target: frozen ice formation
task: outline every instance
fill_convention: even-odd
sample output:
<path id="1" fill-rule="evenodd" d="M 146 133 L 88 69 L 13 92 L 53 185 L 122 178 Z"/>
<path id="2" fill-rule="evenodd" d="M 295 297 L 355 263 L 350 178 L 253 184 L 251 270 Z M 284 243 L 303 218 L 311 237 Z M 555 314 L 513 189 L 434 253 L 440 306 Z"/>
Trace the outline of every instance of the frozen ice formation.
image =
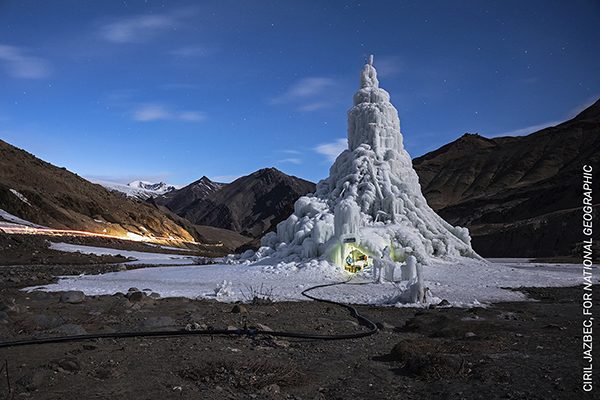
<path id="1" fill-rule="evenodd" d="M 397 263 L 402 263 L 414 269 L 414 263 L 427 264 L 433 258 L 479 257 L 472 249 L 467 228 L 452 226 L 435 213 L 428 205 L 422 193 L 417 174 L 412 166 L 411 158 L 404 148 L 397 109 L 391 104 L 389 94 L 380 87 L 371 57 L 360 73 L 360 87 L 353 99 L 353 106 L 348 113 L 348 148 L 339 155 L 330 170 L 329 177 L 319 182 L 315 194 L 302 197 L 295 203 L 293 214 L 279 224 L 276 231 L 264 236 L 257 257 L 269 255 L 273 258 L 299 261 L 317 258 L 323 258 L 347 269 L 361 259 L 368 265 L 370 260 L 382 260 L 385 256 Z"/>

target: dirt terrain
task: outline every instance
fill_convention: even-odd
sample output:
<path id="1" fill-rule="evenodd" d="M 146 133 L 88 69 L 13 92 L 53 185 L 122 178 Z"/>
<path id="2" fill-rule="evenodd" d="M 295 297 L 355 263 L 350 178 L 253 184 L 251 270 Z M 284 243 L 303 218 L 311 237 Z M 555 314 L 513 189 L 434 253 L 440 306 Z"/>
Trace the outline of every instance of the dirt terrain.
<path id="1" fill-rule="evenodd" d="M 192 336 L 169 338 L 98 339 L 87 341 L 0 349 L 0 398 L 61 399 L 424 399 L 566 399 L 585 398 L 580 389 L 580 288 L 523 289 L 539 302 L 500 303 L 488 308 L 459 309 L 455 308 L 413 309 L 408 308 L 360 307 L 360 311 L 382 328 L 376 335 L 360 339 L 337 341 L 285 339 L 263 336 Z M 103 272 L 126 268 L 115 264 L 0 267 L 0 341 L 40 337 L 123 331 L 241 328 L 244 324 L 267 329 L 329 334 L 365 330 L 343 308 L 318 302 L 294 302 L 238 305 L 180 298 L 159 299 L 149 288 L 108 296 L 83 296 L 79 293 L 23 292 L 22 287 L 51 283 L 58 275 Z M 596 286 L 595 299 L 600 298 Z"/>
<path id="2" fill-rule="evenodd" d="M 107 247 L 113 249 L 144 252 L 187 255 L 201 258 L 222 256 L 228 254 L 222 246 L 203 244 L 187 244 L 187 248 L 176 248 L 144 242 L 137 242 L 113 238 L 74 236 L 24 235 L 11 235 L 0 232 L 0 265 L 28 265 L 101 264 L 122 262 L 128 260 L 122 256 L 101 256 L 71 252 L 65 252 L 49 249 L 50 242 L 60 242 L 86 246 Z"/>

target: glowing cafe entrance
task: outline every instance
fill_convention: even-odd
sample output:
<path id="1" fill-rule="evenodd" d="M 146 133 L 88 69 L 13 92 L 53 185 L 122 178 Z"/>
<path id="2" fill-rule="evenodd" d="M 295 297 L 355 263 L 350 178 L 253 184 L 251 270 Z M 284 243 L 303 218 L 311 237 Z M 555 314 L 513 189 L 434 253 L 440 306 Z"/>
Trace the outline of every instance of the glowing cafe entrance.
<path id="1" fill-rule="evenodd" d="M 342 240 L 341 253 L 342 251 L 342 264 L 344 269 L 352 273 L 356 273 L 362 271 L 370 265 L 371 259 L 363 250 L 356 245 L 356 237 L 347 237 Z"/>

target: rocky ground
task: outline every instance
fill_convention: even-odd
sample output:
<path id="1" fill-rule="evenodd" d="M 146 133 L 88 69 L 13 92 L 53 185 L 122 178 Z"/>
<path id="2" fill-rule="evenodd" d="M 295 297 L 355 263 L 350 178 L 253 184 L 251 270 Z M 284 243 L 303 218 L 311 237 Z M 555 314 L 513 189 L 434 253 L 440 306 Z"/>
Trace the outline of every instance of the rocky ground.
<path id="1" fill-rule="evenodd" d="M 360 307 L 360 311 L 382 327 L 377 334 L 359 340 L 323 341 L 236 336 L 196 336 L 169 338 L 97 339 L 87 341 L 0 349 L 0 398 L 67 399 L 384 399 L 566 399 L 585 398 L 580 389 L 581 343 L 580 288 L 523 289 L 539 302 L 500 303 L 488 308 L 459 309 L 455 308 L 415 309 Z M 0 267 L 0 341 L 39 337 L 108 332 L 205 328 L 225 329 L 246 325 L 279 330 L 327 334 L 365 330 L 343 308 L 316 302 L 299 302 L 233 305 L 211 301 L 179 298 L 160 299 L 148 288 L 112 296 L 86 296 L 77 292 L 53 293 L 21 291 L 23 287 L 48 283 L 63 274 L 97 273 L 124 268 L 114 264 Z M 596 286 L 595 298 L 600 299 Z"/>

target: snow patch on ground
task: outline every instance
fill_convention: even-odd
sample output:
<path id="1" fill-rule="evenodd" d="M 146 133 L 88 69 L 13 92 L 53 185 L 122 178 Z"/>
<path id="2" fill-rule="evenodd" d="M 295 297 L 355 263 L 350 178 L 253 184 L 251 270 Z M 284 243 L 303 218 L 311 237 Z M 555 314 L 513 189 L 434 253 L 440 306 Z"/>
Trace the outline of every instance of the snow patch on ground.
<path id="1" fill-rule="evenodd" d="M 165 265 L 183 265 L 194 264 L 196 261 L 196 257 L 191 256 L 168 254 L 155 253 L 115 249 L 71 244 L 65 243 L 57 243 L 51 242 L 50 248 L 55 250 L 67 252 L 79 252 L 84 254 L 105 255 L 110 255 L 114 256 L 119 255 L 129 258 L 135 258 L 135 261 L 128 262 L 128 264 L 142 264 Z"/>
<path id="2" fill-rule="evenodd" d="M 36 228 L 46 228 L 46 227 L 32 223 L 32 222 L 22 219 L 9 213 L 2 209 L 0 209 L 0 218 L 6 221 L 0 221 L 0 228 L 4 227 L 20 227 L 24 226 Z"/>
<path id="3" fill-rule="evenodd" d="M 9 191 L 15 195 L 15 196 L 28 205 L 32 206 L 31 205 L 31 204 L 26 197 L 19 192 L 14 189 L 9 189 Z"/>
<path id="4" fill-rule="evenodd" d="M 366 274 L 353 276 L 326 262 L 315 260 L 306 264 L 284 263 L 270 265 L 250 264 L 240 264 L 226 265 L 222 264 L 148 268 L 88 276 L 62 277 L 58 283 L 42 287 L 48 291 L 81 290 L 90 295 L 113 294 L 117 292 L 125 292 L 131 287 L 148 287 L 166 297 L 210 298 L 225 302 L 246 301 L 251 299 L 253 291 L 267 290 L 274 301 L 307 300 L 300 294 L 304 289 L 320 284 L 344 281 L 352 277 L 351 283 L 366 283 L 359 285 L 341 285 L 314 290 L 311 294 L 323 298 L 347 303 L 406 306 L 400 299 L 404 290 L 402 284 L 394 283 L 374 284 Z M 474 260 L 470 262 L 436 262 L 424 267 L 425 286 L 430 290 L 429 298 L 434 304 L 444 298 L 456 306 L 471 306 L 500 301 L 519 301 L 527 298 L 524 294 L 504 288 L 567 286 L 581 284 L 581 266 L 572 264 L 510 263 L 482 263 Z M 594 276 L 600 275 L 596 264 Z M 139 253 L 114 251 L 110 254 L 123 253 Z M 424 305 L 414 304 L 411 306 L 420 307 Z"/>

